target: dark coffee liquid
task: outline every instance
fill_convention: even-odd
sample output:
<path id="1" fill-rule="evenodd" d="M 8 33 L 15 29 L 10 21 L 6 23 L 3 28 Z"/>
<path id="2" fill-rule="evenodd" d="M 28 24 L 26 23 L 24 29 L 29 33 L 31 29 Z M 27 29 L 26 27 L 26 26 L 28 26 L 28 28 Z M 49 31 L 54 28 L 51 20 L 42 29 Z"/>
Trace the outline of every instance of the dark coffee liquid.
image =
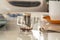
<path id="1" fill-rule="evenodd" d="M 29 31 L 33 29 L 31 28 L 20 28 L 21 30 L 25 32 L 25 31 Z"/>
<path id="2" fill-rule="evenodd" d="M 30 16 L 24 16 L 25 23 L 29 28 L 31 24 L 30 17 Z"/>

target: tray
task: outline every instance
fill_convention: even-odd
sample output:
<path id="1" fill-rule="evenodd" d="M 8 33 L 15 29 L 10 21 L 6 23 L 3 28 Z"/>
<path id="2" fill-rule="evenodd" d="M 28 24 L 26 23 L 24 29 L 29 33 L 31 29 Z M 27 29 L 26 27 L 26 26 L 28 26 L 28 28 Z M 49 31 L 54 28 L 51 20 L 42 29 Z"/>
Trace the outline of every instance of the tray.
<path id="1" fill-rule="evenodd" d="M 51 20 L 50 16 L 46 16 L 42 18 L 46 19 L 49 23 L 57 24 L 60 24 L 60 20 Z"/>

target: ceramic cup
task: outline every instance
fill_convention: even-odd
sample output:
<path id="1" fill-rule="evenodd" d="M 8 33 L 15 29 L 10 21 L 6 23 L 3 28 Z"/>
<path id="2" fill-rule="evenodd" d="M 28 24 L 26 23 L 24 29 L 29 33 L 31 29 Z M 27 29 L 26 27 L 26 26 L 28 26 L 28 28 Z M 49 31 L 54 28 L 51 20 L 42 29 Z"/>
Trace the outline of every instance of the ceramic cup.
<path id="1" fill-rule="evenodd" d="M 49 15 L 51 18 L 51 20 L 60 20 L 60 1 L 49 1 Z"/>

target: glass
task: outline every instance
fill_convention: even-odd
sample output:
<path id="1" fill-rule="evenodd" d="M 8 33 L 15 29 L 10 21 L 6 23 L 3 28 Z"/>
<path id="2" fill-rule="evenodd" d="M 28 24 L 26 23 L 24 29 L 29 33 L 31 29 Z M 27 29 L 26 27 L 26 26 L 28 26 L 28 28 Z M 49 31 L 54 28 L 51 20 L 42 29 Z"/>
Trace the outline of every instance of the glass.
<path id="1" fill-rule="evenodd" d="M 31 25 L 33 28 L 33 30 L 38 30 L 38 29 L 40 26 L 40 17 L 31 17 Z"/>
<path id="2" fill-rule="evenodd" d="M 40 23 L 41 19 L 40 21 L 41 18 L 36 16 L 32 17 L 31 18 L 31 25 L 33 28 L 32 32 L 34 37 L 35 37 L 36 40 L 44 40 L 43 34 L 39 31 L 40 25 L 41 21 Z"/>
<path id="3" fill-rule="evenodd" d="M 23 16 L 18 16 L 17 19 L 17 25 L 19 25 L 21 30 L 24 31 L 28 31 L 32 30 L 31 23 L 30 14 L 23 14 Z"/>
<path id="4" fill-rule="evenodd" d="M 7 23 L 7 21 L 3 15 L 1 13 L 0 15 L 0 29 L 3 27 L 5 27 Z"/>

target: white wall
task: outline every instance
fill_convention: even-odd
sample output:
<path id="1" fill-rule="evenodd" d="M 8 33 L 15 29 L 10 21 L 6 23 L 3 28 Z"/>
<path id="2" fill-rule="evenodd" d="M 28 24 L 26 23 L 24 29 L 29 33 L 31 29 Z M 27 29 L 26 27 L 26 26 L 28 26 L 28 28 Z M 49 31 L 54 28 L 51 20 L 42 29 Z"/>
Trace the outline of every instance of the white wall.
<path id="1" fill-rule="evenodd" d="M 9 7 L 8 5 L 8 2 L 5 0 L 0 0 L 0 13 L 5 12 L 11 9 Z"/>

